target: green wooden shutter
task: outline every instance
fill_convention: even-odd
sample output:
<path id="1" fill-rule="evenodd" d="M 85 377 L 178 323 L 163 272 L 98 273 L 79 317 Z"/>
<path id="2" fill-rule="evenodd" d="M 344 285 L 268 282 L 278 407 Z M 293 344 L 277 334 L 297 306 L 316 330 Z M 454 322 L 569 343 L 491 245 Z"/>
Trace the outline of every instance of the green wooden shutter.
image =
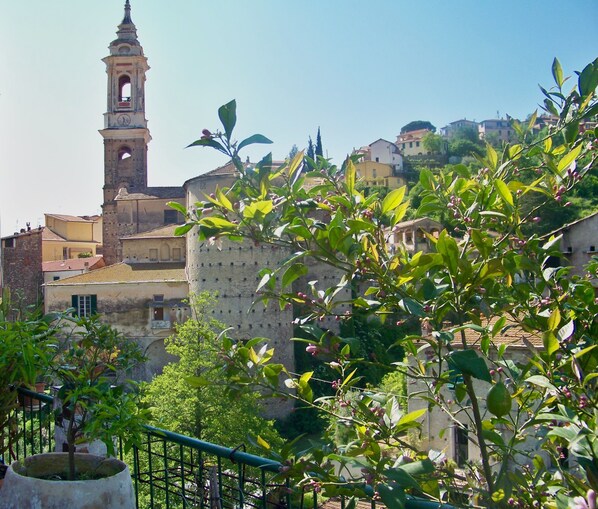
<path id="1" fill-rule="evenodd" d="M 91 295 L 90 297 L 91 306 L 90 304 L 91 311 L 91 315 L 93 315 L 97 314 L 97 295 Z"/>
<path id="2" fill-rule="evenodd" d="M 78 316 L 78 296 L 76 295 L 72 295 L 71 302 L 71 304 L 74 309 L 73 316 Z"/>

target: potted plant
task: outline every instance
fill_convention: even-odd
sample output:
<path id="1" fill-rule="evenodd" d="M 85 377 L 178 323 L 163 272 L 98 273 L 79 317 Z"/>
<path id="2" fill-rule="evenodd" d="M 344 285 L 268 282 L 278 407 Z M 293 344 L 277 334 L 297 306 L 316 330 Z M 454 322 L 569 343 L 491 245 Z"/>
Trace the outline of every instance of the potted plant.
<path id="1" fill-rule="evenodd" d="M 33 315 L 11 320 L 11 301 L 9 292 L 6 288 L 0 299 L 0 457 L 3 463 L 0 467 L 0 487 L 8 464 L 14 457 L 12 447 L 18 438 L 18 429 L 14 422 L 14 411 L 18 406 L 16 386 L 32 387 L 37 379 L 46 371 L 56 343 L 54 337 L 58 322 L 55 315 L 37 316 Z"/>
<path id="2" fill-rule="evenodd" d="M 141 436 L 145 412 L 138 408 L 134 382 L 123 378 L 132 367 L 143 360 L 143 356 L 135 344 L 111 327 L 101 323 L 97 315 L 90 318 L 72 318 L 65 343 L 54 364 L 53 375 L 57 385 L 56 397 L 61 401 L 55 408 L 56 426 L 64 430 L 67 451 L 32 456 L 12 464 L 7 473 L 1 500 L 5 507 L 26 508 L 35 503 L 36 497 L 44 500 L 44 507 L 78 507 L 77 503 L 89 504 L 93 497 L 101 507 L 135 507 L 135 500 L 129 471 L 127 465 L 117 459 L 78 452 L 77 448 L 87 450 L 82 444 L 98 440 L 104 443 L 109 456 L 115 455 L 115 438 L 122 438 L 126 452 Z"/>

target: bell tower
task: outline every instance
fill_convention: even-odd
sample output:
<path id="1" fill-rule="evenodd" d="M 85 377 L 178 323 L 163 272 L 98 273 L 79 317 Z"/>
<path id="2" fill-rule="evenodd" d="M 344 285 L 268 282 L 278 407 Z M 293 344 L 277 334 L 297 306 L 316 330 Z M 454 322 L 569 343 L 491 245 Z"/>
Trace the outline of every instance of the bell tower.
<path id="1" fill-rule="evenodd" d="M 147 188 L 147 147 L 151 139 L 145 116 L 145 89 L 146 73 L 149 69 L 143 49 L 138 40 L 136 28 L 131 18 L 131 5 L 127 0 L 124 7 L 124 17 L 117 30 L 117 38 L 109 44 L 110 54 L 102 60 L 106 64 L 107 82 L 107 109 L 104 115 L 104 128 L 100 132 L 104 140 L 103 226 L 104 257 L 108 265 L 118 261 L 119 225 L 115 198 L 121 193 L 143 193 Z"/>

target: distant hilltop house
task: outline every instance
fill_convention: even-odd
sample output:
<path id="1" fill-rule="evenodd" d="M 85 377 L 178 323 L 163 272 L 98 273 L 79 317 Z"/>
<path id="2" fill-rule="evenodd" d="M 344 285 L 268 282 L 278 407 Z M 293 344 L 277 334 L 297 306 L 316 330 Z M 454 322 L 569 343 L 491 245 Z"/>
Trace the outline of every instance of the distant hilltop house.
<path id="1" fill-rule="evenodd" d="M 480 121 L 478 128 L 479 138 L 483 140 L 486 139 L 488 140 L 493 139 L 500 142 L 510 142 L 514 137 L 515 132 L 511 124 L 512 119 L 508 118 L 506 119 L 491 119 Z"/>
<path id="2" fill-rule="evenodd" d="M 423 138 L 429 133 L 434 132 L 429 129 L 418 129 L 416 130 L 410 131 L 397 135 L 396 144 L 399 148 L 404 156 L 408 157 L 415 156 L 421 156 L 430 154 L 431 152 L 425 149 L 423 142 Z"/>
<path id="3" fill-rule="evenodd" d="M 400 187 L 406 184 L 403 172 L 403 157 L 397 145 L 389 141 L 382 139 L 378 139 L 369 145 L 354 151 L 354 154 L 362 155 L 362 159 L 356 164 L 357 173 L 363 183 L 366 187 L 379 186 L 383 186 L 393 189 Z"/>
<path id="4" fill-rule="evenodd" d="M 554 235 L 562 235 L 560 243 L 560 249 L 563 257 L 559 260 L 554 260 L 554 265 L 561 265 L 563 264 L 571 266 L 571 275 L 583 276 L 587 273 L 584 268 L 590 261 L 594 257 L 598 257 L 598 210 L 588 216 L 567 224 L 547 235 L 547 237 Z M 598 288 L 598 278 L 595 274 L 592 282 L 594 286 Z"/>
<path id="5" fill-rule="evenodd" d="M 440 232 L 443 228 L 439 222 L 427 217 L 414 219 L 397 223 L 389 233 L 387 239 L 387 244 L 390 251 L 394 254 L 399 246 L 411 253 L 415 253 L 421 251 L 425 253 L 432 251 L 432 243 L 426 234 L 438 238 Z"/>
<path id="6" fill-rule="evenodd" d="M 466 129 L 470 129 L 477 134 L 478 132 L 479 123 L 472 120 L 468 120 L 464 118 L 462 119 L 451 122 L 444 127 L 440 129 L 440 135 L 449 140 L 453 138 L 460 131 Z"/>

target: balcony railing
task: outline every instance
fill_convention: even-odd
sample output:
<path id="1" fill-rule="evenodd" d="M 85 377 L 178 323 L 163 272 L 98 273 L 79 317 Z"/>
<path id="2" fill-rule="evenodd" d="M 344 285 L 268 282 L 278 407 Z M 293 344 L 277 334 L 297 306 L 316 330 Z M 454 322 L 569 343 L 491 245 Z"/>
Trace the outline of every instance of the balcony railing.
<path id="1" fill-rule="evenodd" d="M 279 462 L 249 454 L 241 450 L 224 447 L 147 425 L 143 444 L 124 455 L 122 443 L 118 454 L 130 467 L 136 494 L 137 509 L 157 509 L 192 508 L 249 509 L 253 508 L 270 509 L 284 508 L 313 509 L 327 507 L 345 509 L 345 500 L 334 500 L 320 501 L 316 493 L 307 492 L 275 478 L 281 466 Z M 7 456 L 3 460 L 7 463 L 30 455 L 53 451 L 54 422 L 52 409 L 53 401 L 52 396 L 18 388 L 20 407 L 15 411 L 13 423 L 18 429 L 17 439 L 10 443 Z M 407 501 L 406 509 L 452 509 L 453 506 L 412 498 Z M 367 503 L 367 508 L 376 509 L 374 501 Z"/>

